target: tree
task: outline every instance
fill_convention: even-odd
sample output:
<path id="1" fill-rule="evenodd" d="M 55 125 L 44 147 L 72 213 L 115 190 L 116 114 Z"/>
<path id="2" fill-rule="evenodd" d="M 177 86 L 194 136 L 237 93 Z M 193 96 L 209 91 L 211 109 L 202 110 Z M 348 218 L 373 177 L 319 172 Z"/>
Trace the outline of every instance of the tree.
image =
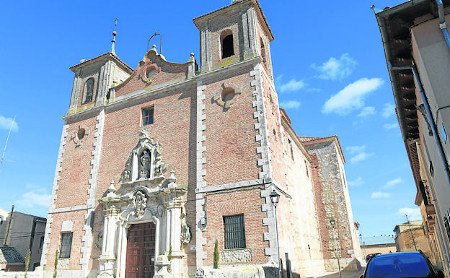
<path id="1" fill-rule="evenodd" d="M 214 269 L 218 269 L 219 265 L 219 254 L 218 245 L 218 241 L 216 238 L 214 246 L 214 255 L 213 259 L 214 259 L 213 263 L 213 267 Z"/>

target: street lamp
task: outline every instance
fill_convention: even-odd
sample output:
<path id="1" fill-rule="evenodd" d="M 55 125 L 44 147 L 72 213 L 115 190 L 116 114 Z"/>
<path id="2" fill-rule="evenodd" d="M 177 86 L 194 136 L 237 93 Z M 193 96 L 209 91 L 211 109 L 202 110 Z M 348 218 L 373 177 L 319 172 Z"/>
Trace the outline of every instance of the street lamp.
<path id="1" fill-rule="evenodd" d="M 279 258 L 278 277 L 282 278 L 281 277 L 281 262 L 279 241 L 278 232 L 278 226 L 277 221 L 276 208 L 279 201 L 280 195 L 274 190 L 273 189 L 269 196 L 274 207 L 274 215 L 276 231 L 277 248 L 278 260 Z"/>
<path id="2" fill-rule="evenodd" d="M 340 262 L 337 246 L 333 249 L 335 250 L 335 255 L 337 260 L 339 272 L 339 278 L 341 278 L 341 273 Z M 335 229 L 335 225 L 336 223 L 334 219 L 331 219 L 330 222 L 331 225 L 333 230 L 333 234 L 336 230 Z M 337 239 L 339 242 L 339 232 L 337 229 Z"/>

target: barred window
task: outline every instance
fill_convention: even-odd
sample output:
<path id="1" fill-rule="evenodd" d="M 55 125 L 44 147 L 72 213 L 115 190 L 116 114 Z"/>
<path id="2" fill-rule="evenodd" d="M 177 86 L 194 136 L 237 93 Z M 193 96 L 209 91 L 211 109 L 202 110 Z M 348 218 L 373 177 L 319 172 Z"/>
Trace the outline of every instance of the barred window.
<path id="1" fill-rule="evenodd" d="M 154 122 L 154 107 L 148 107 L 150 108 L 146 108 L 142 109 L 142 122 L 143 126 L 153 124 Z"/>
<path id="2" fill-rule="evenodd" d="M 242 213 L 241 215 L 227 216 L 223 216 L 224 224 L 224 235 L 225 249 L 246 248 L 245 233 L 244 220 L 244 216 Z"/>
<path id="3" fill-rule="evenodd" d="M 61 243 L 60 258 L 70 258 L 71 248 L 72 243 L 72 239 L 73 233 L 71 232 L 66 232 L 61 234 Z"/>
<path id="4" fill-rule="evenodd" d="M 449 219 L 450 215 L 448 213 L 444 218 L 444 224 L 446 231 L 448 239 L 450 239 L 450 226 Z"/>

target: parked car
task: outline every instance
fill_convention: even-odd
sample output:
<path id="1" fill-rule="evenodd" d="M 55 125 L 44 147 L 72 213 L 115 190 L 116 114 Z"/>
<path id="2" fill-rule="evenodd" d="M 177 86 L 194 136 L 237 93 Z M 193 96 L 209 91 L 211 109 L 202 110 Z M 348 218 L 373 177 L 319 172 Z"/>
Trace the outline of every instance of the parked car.
<path id="1" fill-rule="evenodd" d="M 423 278 L 427 277 L 434 278 L 439 278 L 444 277 L 443 272 L 435 269 L 431 263 L 422 252 L 395 252 L 397 253 L 381 254 L 376 256 L 371 259 L 367 265 L 364 275 L 361 276 L 361 278 L 414 278 Z"/>
<path id="2" fill-rule="evenodd" d="M 372 254 L 368 254 L 365 258 L 367 264 L 373 257 L 374 257 L 382 253 L 370 253 Z"/>

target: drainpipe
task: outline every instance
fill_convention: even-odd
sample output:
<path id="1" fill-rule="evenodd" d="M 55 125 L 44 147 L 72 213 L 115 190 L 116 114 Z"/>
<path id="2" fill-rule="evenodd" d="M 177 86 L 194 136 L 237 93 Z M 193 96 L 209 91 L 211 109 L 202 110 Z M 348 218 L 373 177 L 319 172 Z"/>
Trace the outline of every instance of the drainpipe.
<path id="1" fill-rule="evenodd" d="M 439 19 L 439 27 L 442 33 L 444 39 L 450 51 L 450 38 L 449 33 L 446 22 L 444 12 L 444 8 L 442 0 L 436 0 L 437 5 L 438 9 Z"/>

